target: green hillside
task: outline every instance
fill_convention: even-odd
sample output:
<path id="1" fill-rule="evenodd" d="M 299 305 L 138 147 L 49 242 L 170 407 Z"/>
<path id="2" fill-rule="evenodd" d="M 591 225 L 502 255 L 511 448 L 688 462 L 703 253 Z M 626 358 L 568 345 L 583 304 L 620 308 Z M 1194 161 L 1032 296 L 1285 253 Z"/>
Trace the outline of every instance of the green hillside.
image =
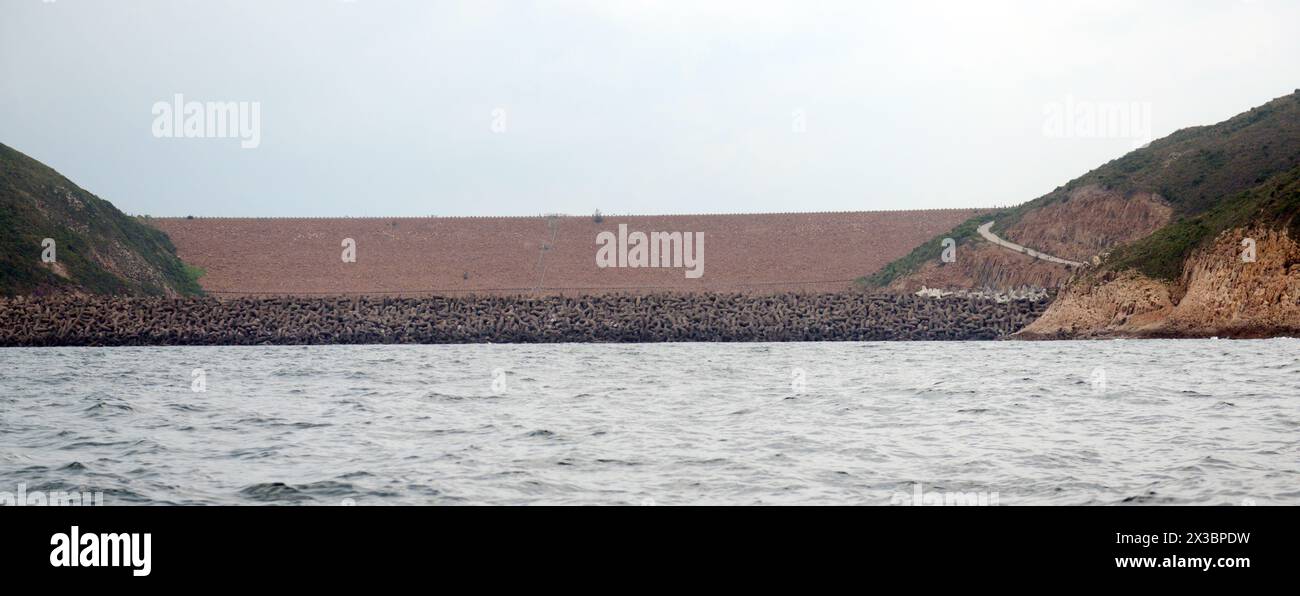
<path id="1" fill-rule="evenodd" d="M 175 254 L 175 248 L 164 233 L 122 213 L 110 203 L 82 189 L 49 167 L 5 145 L 0 144 L 0 296 L 65 291 L 83 291 L 91 293 L 160 295 L 169 293 L 186 294 L 199 293 L 200 289 Z M 56 265 L 44 264 L 41 259 L 43 238 L 53 238 L 56 243 Z"/>
<path id="2" fill-rule="evenodd" d="M 1094 185 L 1124 193 L 1153 191 L 1169 202 L 1174 210 L 1174 224 L 1209 211 L 1221 201 L 1236 196 L 1300 165 L 1300 89 L 1217 124 L 1183 129 L 1103 165 L 1036 199 L 1013 208 L 978 216 L 931 240 L 862 281 L 867 286 L 881 287 L 918 270 L 923 263 L 933 259 L 942 238 L 953 237 L 960 245 L 974 236 L 977 225 L 995 219 L 994 231 L 1001 231 L 1017 222 L 1025 213 L 1068 199 L 1071 192 L 1085 186 Z"/>
<path id="3" fill-rule="evenodd" d="M 1113 270 L 1135 269 L 1151 277 L 1172 281 L 1182 273 L 1183 263 L 1196 249 L 1209 243 L 1223 231 L 1250 225 L 1259 225 L 1274 229 L 1286 229 L 1293 239 L 1300 238 L 1300 166 L 1275 176 L 1261 185 L 1218 204 L 1203 213 L 1171 223 L 1145 238 L 1118 248 L 1108 257 L 1104 266 Z"/>

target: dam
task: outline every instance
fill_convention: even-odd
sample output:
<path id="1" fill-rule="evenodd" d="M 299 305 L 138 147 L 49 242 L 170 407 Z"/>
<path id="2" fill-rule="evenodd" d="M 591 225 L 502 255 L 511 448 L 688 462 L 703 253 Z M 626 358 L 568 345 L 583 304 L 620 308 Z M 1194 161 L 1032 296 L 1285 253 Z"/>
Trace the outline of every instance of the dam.
<path id="1" fill-rule="evenodd" d="M 928 340 L 986 340 L 1007 337 L 1037 318 L 1051 300 L 1046 294 L 1014 298 L 869 293 L 852 283 L 981 211 L 975 210 L 739 215 L 473 218 L 185 219 L 150 220 L 170 235 L 183 261 L 204 271 L 200 279 L 208 297 L 60 296 L 0 299 L 0 346 L 291 345 L 322 344 L 765 342 Z M 687 231 L 709 241 L 696 247 L 703 275 L 693 279 L 674 267 L 599 267 L 598 237 L 626 229 Z"/>
<path id="2" fill-rule="evenodd" d="M 368 218 L 150 218 L 150 222 L 170 236 L 181 259 L 204 272 L 198 281 L 211 296 L 289 295 L 294 296 L 347 295 L 402 296 L 488 294 L 573 295 L 664 292 L 731 292 L 735 293 L 834 292 L 849 289 L 855 278 L 870 274 L 929 239 L 986 210 L 976 209 L 940 209 L 932 210 L 699 215 Z M 708 239 L 705 275 L 689 279 L 677 268 L 597 267 L 598 237 L 603 233 L 617 234 L 621 224 L 632 230 L 669 230 L 702 234 Z M 355 241 L 355 263 L 340 259 L 344 239 Z"/>

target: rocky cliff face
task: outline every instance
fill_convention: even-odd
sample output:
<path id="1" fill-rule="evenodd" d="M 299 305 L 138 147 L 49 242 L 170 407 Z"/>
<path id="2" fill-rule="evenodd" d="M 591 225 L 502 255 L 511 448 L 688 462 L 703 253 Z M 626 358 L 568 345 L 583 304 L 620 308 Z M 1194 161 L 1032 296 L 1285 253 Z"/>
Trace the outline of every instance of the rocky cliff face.
<path id="1" fill-rule="evenodd" d="M 1027 212 L 1017 221 L 1000 234 L 1003 238 L 1048 254 L 1071 260 L 1086 262 L 1114 247 L 1146 236 L 1170 222 L 1174 209 L 1157 194 L 1146 192 L 1123 193 L 1090 185 L 1071 192 L 1066 200 Z"/>
<path id="2" fill-rule="evenodd" d="M 1095 185 L 1080 188 L 1070 193 L 1065 200 L 1031 211 L 999 233 L 1005 239 L 1057 257 L 1086 262 L 1117 245 L 1147 236 L 1170 221 L 1172 210 L 1166 201 L 1151 193 L 1126 193 L 1103 189 Z M 957 247 L 956 258 L 952 263 L 941 263 L 938 254 L 914 273 L 899 278 L 888 286 L 889 291 L 914 292 L 921 288 L 967 289 L 988 288 L 1004 291 L 1023 287 L 1040 288 L 1056 288 L 1070 280 L 1075 273 L 1070 267 L 1041 260 L 991 244 L 981 239 L 972 239 Z"/>
<path id="3" fill-rule="evenodd" d="M 1253 226 L 1225 231 L 1185 261 L 1182 278 L 1169 282 L 1153 279 L 1135 271 L 1106 272 L 1072 285 L 1061 294 L 1044 315 L 1017 334 L 1027 339 L 1117 337 L 1256 337 L 1300 334 L 1300 244 L 1284 230 Z M 1245 238 L 1255 241 L 1254 262 L 1243 258 Z"/>

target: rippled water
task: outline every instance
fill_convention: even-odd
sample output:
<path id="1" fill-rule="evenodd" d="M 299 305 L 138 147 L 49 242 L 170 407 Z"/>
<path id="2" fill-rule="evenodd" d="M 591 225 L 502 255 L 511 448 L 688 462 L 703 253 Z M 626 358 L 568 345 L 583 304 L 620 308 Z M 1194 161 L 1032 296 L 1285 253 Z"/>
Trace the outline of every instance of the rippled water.
<path id="1" fill-rule="evenodd" d="M 1300 340 L 1259 341 L 929 342 L 789 344 L 507 345 L 0 349 L 0 491 L 103 491 L 105 503 L 500 504 L 881 504 L 908 502 L 916 493 L 978 493 L 1000 504 L 1110 504 L 1115 503 L 1300 504 Z M 204 369 L 206 392 L 192 391 L 194 368 Z"/>

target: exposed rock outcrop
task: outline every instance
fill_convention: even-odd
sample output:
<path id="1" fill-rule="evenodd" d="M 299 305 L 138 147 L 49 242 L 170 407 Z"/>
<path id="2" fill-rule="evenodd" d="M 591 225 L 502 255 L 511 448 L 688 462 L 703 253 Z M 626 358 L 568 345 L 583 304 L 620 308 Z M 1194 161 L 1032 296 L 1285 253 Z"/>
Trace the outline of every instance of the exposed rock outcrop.
<path id="1" fill-rule="evenodd" d="M 1088 185 L 1071 192 L 1066 200 L 1027 212 L 1000 235 L 1006 239 L 1061 258 L 1085 262 L 1115 246 L 1147 236 L 1169 222 L 1173 212 L 1172 207 L 1159 195 L 1143 192 L 1126 194 L 1092 185 Z"/>
<path id="2" fill-rule="evenodd" d="M 1154 279 L 1132 270 L 1103 273 L 1068 287 L 1040 318 L 1016 335 L 1030 339 L 1073 337 L 1256 337 L 1300 334 L 1300 245 L 1283 230 L 1256 227 L 1231 229 L 1218 235 L 1212 244 L 1195 252 L 1185 263 L 1182 278 L 1170 282 Z M 1254 262 L 1243 259 L 1243 238 L 1255 240 Z"/>

